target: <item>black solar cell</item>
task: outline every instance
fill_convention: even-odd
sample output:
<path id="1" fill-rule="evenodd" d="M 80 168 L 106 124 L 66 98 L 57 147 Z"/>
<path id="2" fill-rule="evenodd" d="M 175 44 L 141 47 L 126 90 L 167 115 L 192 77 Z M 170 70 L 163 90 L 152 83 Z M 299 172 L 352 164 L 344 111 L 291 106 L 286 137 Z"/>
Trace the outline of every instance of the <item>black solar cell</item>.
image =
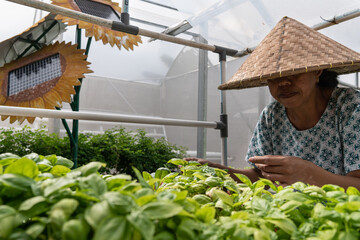
<path id="1" fill-rule="evenodd" d="M 75 2 L 83 13 L 86 13 L 95 16 L 103 18 L 114 21 L 120 21 L 120 18 L 116 11 L 114 11 L 114 10 L 111 6 L 97 2 L 88 0 L 75 0 Z"/>
<path id="2" fill-rule="evenodd" d="M 43 59 L 36 61 L 17 69 L 10 71 L 8 77 L 8 97 L 19 93 L 23 91 L 34 87 L 40 84 L 51 80 L 61 76 L 62 74 L 60 56 L 58 53 Z"/>

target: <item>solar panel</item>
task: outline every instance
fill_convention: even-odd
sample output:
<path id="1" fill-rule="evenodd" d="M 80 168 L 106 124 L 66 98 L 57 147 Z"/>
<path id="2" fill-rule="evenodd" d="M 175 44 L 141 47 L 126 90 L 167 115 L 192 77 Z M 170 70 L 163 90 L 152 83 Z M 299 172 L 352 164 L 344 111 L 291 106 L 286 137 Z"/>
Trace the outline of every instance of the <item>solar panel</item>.
<path id="1" fill-rule="evenodd" d="M 96 2 L 89 0 L 75 0 L 76 3 L 82 12 L 85 13 L 95 16 L 103 18 L 114 21 L 120 21 L 120 18 L 118 14 L 114 10 L 111 6 L 97 2 Z"/>
<path id="2" fill-rule="evenodd" d="M 57 53 L 46 58 L 36 61 L 24 66 L 14 70 L 10 71 L 8 77 L 8 97 L 19 93 L 23 91 L 34 87 L 42 83 L 52 80 L 61 76 L 62 75 L 60 55 L 61 54 Z"/>

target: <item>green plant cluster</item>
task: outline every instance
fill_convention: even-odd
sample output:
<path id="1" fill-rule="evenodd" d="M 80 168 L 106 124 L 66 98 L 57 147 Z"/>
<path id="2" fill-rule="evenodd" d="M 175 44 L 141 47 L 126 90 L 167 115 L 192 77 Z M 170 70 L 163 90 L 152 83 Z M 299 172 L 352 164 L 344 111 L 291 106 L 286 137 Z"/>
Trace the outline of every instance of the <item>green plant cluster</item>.
<path id="1" fill-rule="evenodd" d="M 79 133 L 78 142 L 79 151 L 78 152 L 78 167 L 94 161 L 106 163 L 107 169 L 113 169 L 117 172 L 125 173 L 133 175 L 132 166 L 142 171 L 145 170 L 151 172 L 164 165 L 168 159 L 175 158 L 181 158 L 185 156 L 185 148 L 170 143 L 163 138 L 157 139 L 146 136 L 146 132 L 142 130 L 135 132 L 126 131 L 124 128 L 116 128 L 105 131 L 103 134 Z M 22 129 L 16 129 L 12 128 L 6 129 L 0 129 L 0 153 L 10 152 L 22 156 L 33 152 L 45 155 L 49 155 L 53 154 L 67 158 L 72 160 L 70 145 L 70 141 L 68 136 L 61 138 L 55 134 L 48 134 L 47 130 L 43 128 L 37 129 L 31 129 L 29 126 Z"/>
<path id="2" fill-rule="evenodd" d="M 123 174 L 113 175 L 101 175 L 98 171 L 104 163 L 93 162 L 76 169 L 70 170 L 69 162 L 63 158 L 52 155 L 43 157 L 36 154 L 21 157 L 9 153 L 0 155 L 0 239 L 75 239 L 170 240 L 180 240 L 197 239 L 201 240 L 296 239 L 322 240 L 339 239 L 360 239 L 360 193 L 356 188 L 350 187 L 346 190 L 336 185 L 325 185 L 321 188 L 299 182 L 285 188 L 275 185 L 270 180 L 262 179 L 252 184 L 246 176 L 237 175 L 243 183 L 236 183 L 225 171 L 174 158 L 168 162 L 168 166 L 176 167 L 172 170 L 163 167 L 152 173 L 133 169 L 138 179 L 134 180 L 130 175 Z"/>

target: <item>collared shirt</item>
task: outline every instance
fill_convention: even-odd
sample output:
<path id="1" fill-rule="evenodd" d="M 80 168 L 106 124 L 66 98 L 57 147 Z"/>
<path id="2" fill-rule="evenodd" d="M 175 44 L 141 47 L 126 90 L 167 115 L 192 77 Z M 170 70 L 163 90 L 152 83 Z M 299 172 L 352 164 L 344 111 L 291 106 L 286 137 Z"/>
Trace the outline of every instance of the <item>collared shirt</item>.
<path id="1" fill-rule="evenodd" d="M 335 88 L 330 98 L 327 106 L 322 116 L 315 126 L 309 129 L 300 131 L 295 128 L 289 120 L 286 113 L 285 107 L 276 101 L 269 104 L 262 112 L 260 116 L 249 145 L 246 160 L 253 156 L 274 155 L 295 156 L 310 161 L 326 170 L 336 174 L 344 175 L 352 171 L 360 169 L 360 92 L 350 88 Z"/>

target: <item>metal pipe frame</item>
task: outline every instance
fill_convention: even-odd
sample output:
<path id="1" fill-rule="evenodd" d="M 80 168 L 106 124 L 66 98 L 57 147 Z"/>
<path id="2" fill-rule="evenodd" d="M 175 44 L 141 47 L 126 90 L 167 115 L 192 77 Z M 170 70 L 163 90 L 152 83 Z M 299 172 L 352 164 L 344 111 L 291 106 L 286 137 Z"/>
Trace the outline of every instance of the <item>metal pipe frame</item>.
<path id="1" fill-rule="evenodd" d="M 169 118 L 151 117 L 129 115 L 108 113 L 81 112 L 80 111 L 76 112 L 63 110 L 54 110 L 35 108 L 13 107 L 4 106 L 0 106 L 0 111 L 1 115 L 21 116 L 30 117 L 58 118 L 85 120 L 98 121 L 119 122 L 134 123 L 143 124 L 166 125 L 174 126 L 195 127 L 199 127 L 219 129 L 223 128 L 221 122 L 198 121 L 192 120 L 173 119 Z"/>
<path id="2" fill-rule="evenodd" d="M 238 55 L 238 51 L 236 50 L 214 45 L 210 45 L 167 35 L 162 33 L 155 32 L 147 30 L 131 25 L 127 25 L 119 21 L 114 21 L 95 16 L 70 9 L 65 8 L 36 0 L 7 0 L 7 1 L 27 6 L 57 14 L 83 21 L 99 25 L 113 30 L 135 35 L 138 35 L 161 40 L 174 43 L 192 47 L 214 52 L 217 53 L 221 53 L 225 51 L 227 55 L 234 56 Z"/>
<path id="3" fill-rule="evenodd" d="M 358 9 L 350 11 L 338 16 L 334 16 L 333 18 L 329 20 L 324 19 L 323 18 L 324 22 L 317 24 L 312 27 L 314 30 L 318 30 L 326 28 L 334 25 L 360 16 L 360 9 Z"/>

